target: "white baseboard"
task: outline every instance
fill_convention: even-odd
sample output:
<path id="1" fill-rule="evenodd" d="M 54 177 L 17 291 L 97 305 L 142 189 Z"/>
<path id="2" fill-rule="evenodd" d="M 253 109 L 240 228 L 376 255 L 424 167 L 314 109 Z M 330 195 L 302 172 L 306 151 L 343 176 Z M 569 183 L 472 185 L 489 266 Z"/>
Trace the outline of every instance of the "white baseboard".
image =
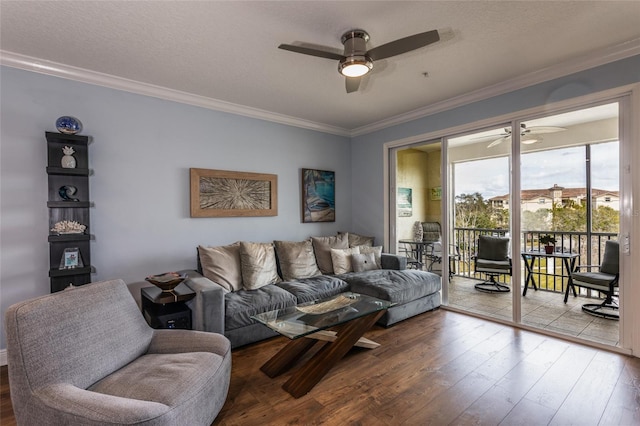
<path id="1" fill-rule="evenodd" d="M 1 351 L 0 349 L 0 366 L 4 366 L 7 365 L 7 353 L 6 349 L 2 349 Z"/>

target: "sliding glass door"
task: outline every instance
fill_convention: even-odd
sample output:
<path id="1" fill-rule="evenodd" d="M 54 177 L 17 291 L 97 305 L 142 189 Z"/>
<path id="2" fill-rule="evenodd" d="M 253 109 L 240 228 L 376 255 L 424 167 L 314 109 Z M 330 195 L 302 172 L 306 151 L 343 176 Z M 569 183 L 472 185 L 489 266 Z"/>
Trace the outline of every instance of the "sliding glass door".
<path id="1" fill-rule="evenodd" d="M 515 120 L 500 127 L 452 137 L 446 140 L 450 188 L 448 203 L 451 216 L 452 240 L 459 249 L 456 272 L 447 289 L 448 306 L 455 309 L 612 346 L 619 345 L 619 322 L 614 319 L 595 316 L 582 309 L 584 304 L 602 304 L 607 294 L 571 285 L 571 276 L 580 264 L 599 265 L 603 262 L 606 240 L 618 240 L 620 217 L 620 165 L 618 102 L 611 103 L 525 120 Z M 493 273 L 477 266 L 484 263 L 478 241 L 482 235 L 506 238 L 510 243 L 511 273 Z M 494 279 L 505 291 L 486 291 L 489 287 L 477 284 Z M 597 265 L 587 270 L 597 272 Z M 612 303 L 617 303 L 617 290 Z"/>
<path id="2" fill-rule="evenodd" d="M 521 306 L 521 322 L 526 325 L 605 344 L 615 346 L 619 344 L 619 321 L 588 313 L 581 308 L 585 305 L 603 303 L 605 293 L 578 287 L 567 288 L 571 283 L 571 273 L 580 265 L 595 265 L 582 270 L 596 275 L 603 260 L 606 240 L 618 240 L 620 217 L 620 199 L 619 110 L 616 102 L 543 117 L 522 122 L 522 128 L 527 129 L 529 140 L 522 138 L 520 162 L 520 222 L 522 241 L 522 254 L 518 260 L 524 279 Z"/>

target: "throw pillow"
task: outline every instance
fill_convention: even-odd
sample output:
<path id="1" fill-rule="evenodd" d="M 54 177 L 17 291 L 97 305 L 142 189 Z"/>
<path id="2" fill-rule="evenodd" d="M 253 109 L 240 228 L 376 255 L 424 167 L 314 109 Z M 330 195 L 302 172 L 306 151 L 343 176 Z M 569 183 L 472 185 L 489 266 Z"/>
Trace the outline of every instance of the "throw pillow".
<path id="1" fill-rule="evenodd" d="M 245 289 L 250 290 L 257 289 L 266 285 L 275 283 L 281 281 L 277 273 L 277 267 L 275 253 L 273 244 L 269 243 L 240 242 L 240 255 L 243 285 Z"/>
<path id="2" fill-rule="evenodd" d="M 210 247 L 198 246 L 198 252 L 202 268 L 203 275 L 213 282 L 219 285 L 228 291 L 236 291 L 242 289 L 242 280 L 240 256 L 240 242 L 225 246 Z"/>
<path id="3" fill-rule="evenodd" d="M 504 261 L 508 260 L 509 250 L 509 238 L 501 237 L 496 237 L 484 235 L 480 235 L 478 239 L 478 246 L 479 257 L 487 260 L 500 261 Z"/>
<path id="4" fill-rule="evenodd" d="M 365 253 L 361 254 L 352 254 L 352 263 L 354 272 L 360 272 L 379 269 L 377 266 L 374 253 Z"/>
<path id="5" fill-rule="evenodd" d="M 354 233 L 338 232 L 338 234 L 348 234 L 348 239 L 349 247 L 362 246 L 374 246 L 374 237 L 365 236 Z"/>
<path id="6" fill-rule="evenodd" d="M 353 248 L 343 249 L 331 249 L 331 255 L 334 273 L 337 274 L 342 274 L 347 273 L 353 271 L 351 257 L 354 254 L 358 254 L 361 252 L 357 246 Z"/>
<path id="7" fill-rule="evenodd" d="M 336 236 L 320 237 L 313 237 L 311 238 L 318 267 L 323 274 L 332 274 L 334 273 L 331 255 L 331 248 L 340 249 L 344 249 L 349 248 L 348 241 L 348 234 L 340 234 Z"/>
<path id="8" fill-rule="evenodd" d="M 275 248 L 283 279 L 287 281 L 303 278 L 313 277 L 322 274 L 317 265 L 311 240 L 306 240 L 301 242 L 278 241 L 274 241 Z"/>
<path id="9" fill-rule="evenodd" d="M 367 254 L 371 253 L 375 256 L 374 257 L 377 268 L 378 269 L 382 269 L 381 258 L 382 250 L 382 246 L 368 247 L 370 246 L 359 246 L 360 253 L 363 254 Z"/>

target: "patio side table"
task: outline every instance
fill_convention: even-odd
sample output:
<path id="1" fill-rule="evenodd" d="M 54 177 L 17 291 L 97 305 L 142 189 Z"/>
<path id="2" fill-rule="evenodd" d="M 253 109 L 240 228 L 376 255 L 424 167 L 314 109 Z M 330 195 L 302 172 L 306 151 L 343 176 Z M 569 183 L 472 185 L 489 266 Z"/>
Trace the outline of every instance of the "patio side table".
<path id="1" fill-rule="evenodd" d="M 523 292 L 523 296 L 525 296 L 530 282 L 532 285 L 534 290 L 537 291 L 537 287 L 533 275 L 533 266 L 536 258 L 557 258 L 562 259 L 564 267 L 567 273 L 568 279 L 568 286 L 571 286 L 572 281 L 571 274 L 575 267 L 576 260 L 580 255 L 576 253 L 571 253 L 555 252 L 548 254 L 543 250 L 542 251 L 534 250 L 530 250 L 526 251 L 522 251 L 521 255 L 525 264 L 526 274 L 525 284 Z M 575 287 L 573 290 L 575 297 L 576 295 Z"/>

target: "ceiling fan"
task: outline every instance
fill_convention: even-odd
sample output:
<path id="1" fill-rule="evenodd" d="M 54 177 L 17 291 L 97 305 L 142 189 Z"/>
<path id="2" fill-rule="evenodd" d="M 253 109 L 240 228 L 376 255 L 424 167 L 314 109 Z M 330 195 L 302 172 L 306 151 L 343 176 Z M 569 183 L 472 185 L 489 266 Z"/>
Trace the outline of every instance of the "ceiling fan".
<path id="1" fill-rule="evenodd" d="M 536 143 L 542 140 L 542 137 L 535 137 L 534 135 L 553 133 L 566 130 L 567 128 L 551 126 L 541 126 L 527 127 L 525 123 L 521 123 L 521 127 L 520 134 L 522 144 L 531 144 Z M 473 139 L 489 140 L 493 139 L 491 143 L 486 148 L 490 148 L 498 145 L 504 141 L 508 141 L 511 137 L 512 132 L 510 128 L 505 128 L 504 133 L 496 135 L 491 135 L 479 137 Z"/>
<path id="2" fill-rule="evenodd" d="M 346 79 L 346 92 L 350 93 L 358 90 L 361 78 L 373 69 L 374 61 L 384 59 L 417 49 L 439 41 L 440 37 L 437 30 L 416 34 L 384 44 L 380 46 L 367 50 L 366 45 L 370 37 L 366 31 L 359 29 L 355 29 L 346 32 L 341 36 L 341 41 L 344 46 L 344 54 L 334 53 L 331 48 L 319 49 L 295 45 L 281 44 L 279 48 L 285 50 L 323 58 L 331 59 L 339 61 L 338 70 Z"/>

